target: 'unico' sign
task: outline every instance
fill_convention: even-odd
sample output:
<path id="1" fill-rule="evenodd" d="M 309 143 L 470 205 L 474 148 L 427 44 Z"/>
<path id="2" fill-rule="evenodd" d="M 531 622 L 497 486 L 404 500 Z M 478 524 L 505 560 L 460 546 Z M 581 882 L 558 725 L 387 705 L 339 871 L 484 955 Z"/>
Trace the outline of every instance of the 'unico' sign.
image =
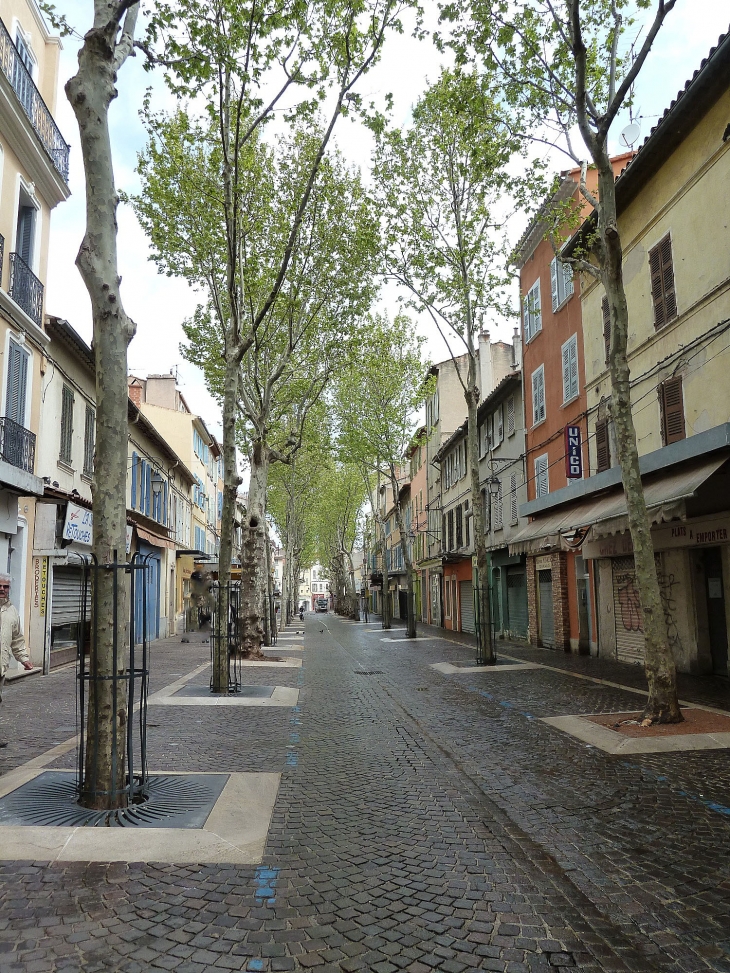
<path id="1" fill-rule="evenodd" d="M 565 428 L 565 448 L 566 476 L 569 478 L 582 478 L 582 465 L 581 432 L 580 427 L 576 425 L 567 425 Z"/>

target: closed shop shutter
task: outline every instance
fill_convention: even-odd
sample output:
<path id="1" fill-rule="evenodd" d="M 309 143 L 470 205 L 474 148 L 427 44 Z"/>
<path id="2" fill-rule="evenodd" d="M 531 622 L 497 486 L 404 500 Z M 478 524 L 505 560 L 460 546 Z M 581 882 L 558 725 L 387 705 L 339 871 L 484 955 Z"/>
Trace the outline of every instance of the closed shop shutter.
<path id="1" fill-rule="evenodd" d="M 513 637 L 527 638 L 528 614 L 526 579 L 524 567 L 507 567 L 507 586 L 508 620 L 506 625 Z"/>
<path id="2" fill-rule="evenodd" d="M 475 632 L 475 616 L 473 590 L 473 586 L 471 581 L 460 581 L 461 631 L 474 634 Z"/>
<path id="3" fill-rule="evenodd" d="M 81 620 L 82 608 L 82 569 L 77 567 L 54 567 L 53 573 L 52 604 L 51 621 L 53 626 L 62 626 L 76 623 Z M 86 615 L 84 620 L 90 620 L 91 594 L 90 590 L 87 594 Z"/>
<path id="4" fill-rule="evenodd" d="M 644 638 L 641 609 L 636 581 L 634 561 L 633 556 L 612 559 L 614 611 L 617 654 L 618 661 L 636 664 L 644 664 Z"/>
<path id="5" fill-rule="evenodd" d="M 543 646 L 553 648 L 555 643 L 554 632 L 553 598 L 552 591 L 552 570 L 539 570 L 538 575 L 540 618 L 540 639 Z"/>

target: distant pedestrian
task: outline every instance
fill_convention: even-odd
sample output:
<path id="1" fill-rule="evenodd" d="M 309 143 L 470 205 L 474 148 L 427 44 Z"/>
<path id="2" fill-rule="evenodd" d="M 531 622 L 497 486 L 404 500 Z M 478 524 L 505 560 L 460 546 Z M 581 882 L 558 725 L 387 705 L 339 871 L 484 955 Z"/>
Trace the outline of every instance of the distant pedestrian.
<path id="1" fill-rule="evenodd" d="M 13 655 L 27 671 L 33 668 L 22 632 L 19 615 L 16 608 L 11 604 L 9 599 L 11 580 L 10 575 L 0 572 L 0 705 L 2 701 L 2 695 L 6 679 L 6 673 Z M 0 740 L 0 749 L 7 746 L 7 740 Z"/>

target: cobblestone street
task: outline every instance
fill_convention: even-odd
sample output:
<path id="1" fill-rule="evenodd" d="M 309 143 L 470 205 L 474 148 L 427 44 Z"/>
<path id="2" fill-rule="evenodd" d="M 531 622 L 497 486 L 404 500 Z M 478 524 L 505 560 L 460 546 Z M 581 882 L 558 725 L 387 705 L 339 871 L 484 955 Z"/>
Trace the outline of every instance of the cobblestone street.
<path id="1" fill-rule="evenodd" d="M 543 722 L 543 718 L 641 709 L 643 677 L 639 669 L 500 642 L 499 656 L 536 664 L 531 668 L 435 671 L 434 663 L 470 663 L 474 649 L 441 630 L 421 628 L 422 641 L 402 641 L 402 632 L 327 616 L 307 616 L 301 668 L 245 668 L 245 684 L 299 688 L 298 705 L 277 707 L 149 706 L 149 768 L 156 772 L 281 773 L 263 861 L 253 865 L 0 861 L 0 973 L 118 970 L 133 973 L 150 970 L 367 971 L 378 973 L 482 970 L 527 973 L 567 970 L 672 973 L 708 970 L 730 973 L 730 750 L 723 749 L 611 756 Z M 4 693 L 0 769 L 4 775 L 69 739 L 75 732 L 75 670 L 71 667 L 48 676 L 17 680 Z M 188 644 L 175 639 L 153 644 L 151 693 L 156 693 L 206 662 L 210 647 L 194 637 Z M 682 677 L 679 692 L 686 701 L 730 711 L 730 692 L 724 683 Z M 74 766 L 73 749 L 46 764 L 49 769 Z"/>

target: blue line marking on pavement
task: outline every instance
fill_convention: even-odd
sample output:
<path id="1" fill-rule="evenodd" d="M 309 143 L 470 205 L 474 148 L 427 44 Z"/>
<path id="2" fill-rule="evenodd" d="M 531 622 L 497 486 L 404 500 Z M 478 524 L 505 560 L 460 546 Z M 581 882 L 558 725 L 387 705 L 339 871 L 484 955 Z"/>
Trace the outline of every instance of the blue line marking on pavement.
<path id="1" fill-rule="evenodd" d="M 297 706 L 292 707 L 292 712 L 299 713 L 301 712 L 301 707 L 297 705 Z"/>
<path id="2" fill-rule="evenodd" d="M 262 904 L 261 900 L 266 900 L 265 904 L 271 906 L 275 905 L 275 900 L 276 880 L 279 872 L 279 868 L 270 868 L 260 867 L 255 870 L 254 882 L 256 886 L 255 893 L 255 897 Z M 264 966 L 261 960 L 251 960 L 247 969 L 254 970 L 263 970 Z M 254 963 L 262 964 L 257 966 L 250 965 Z"/>
<path id="3" fill-rule="evenodd" d="M 718 802 L 706 799 L 699 795 L 688 792 L 684 790 L 677 790 L 677 795 L 699 804 L 714 812 L 730 817 L 730 807 L 724 805 Z M 667 783 L 672 787 L 671 782 L 667 776 L 663 775 L 655 775 L 646 768 L 641 765 L 625 761 L 621 761 L 621 765 L 629 769 L 638 770 L 656 782 Z"/>
<path id="4" fill-rule="evenodd" d="M 262 971 L 265 969 L 263 960 L 257 959 L 253 959 L 248 962 L 247 969 L 249 971 Z"/>
<path id="5" fill-rule="evenodd" d="M 508 701 L 499 701 L 499 705 L 506 708 L 514 708 L 514 707 L 512 703 Z"/>
<path id="6" fill-rule="evenodd" d="M 290 742 L 293 743 L 298 743 L 300 739 L 300 735 L 296 732 L 292 732 L 290 735 Z"/>
<path id="7" fill-rule="evenodd" d="M 291 753 L 287 754 L 286 761 L 287 766 L 298 766 L 298 755 L 295 751 Z"/>

